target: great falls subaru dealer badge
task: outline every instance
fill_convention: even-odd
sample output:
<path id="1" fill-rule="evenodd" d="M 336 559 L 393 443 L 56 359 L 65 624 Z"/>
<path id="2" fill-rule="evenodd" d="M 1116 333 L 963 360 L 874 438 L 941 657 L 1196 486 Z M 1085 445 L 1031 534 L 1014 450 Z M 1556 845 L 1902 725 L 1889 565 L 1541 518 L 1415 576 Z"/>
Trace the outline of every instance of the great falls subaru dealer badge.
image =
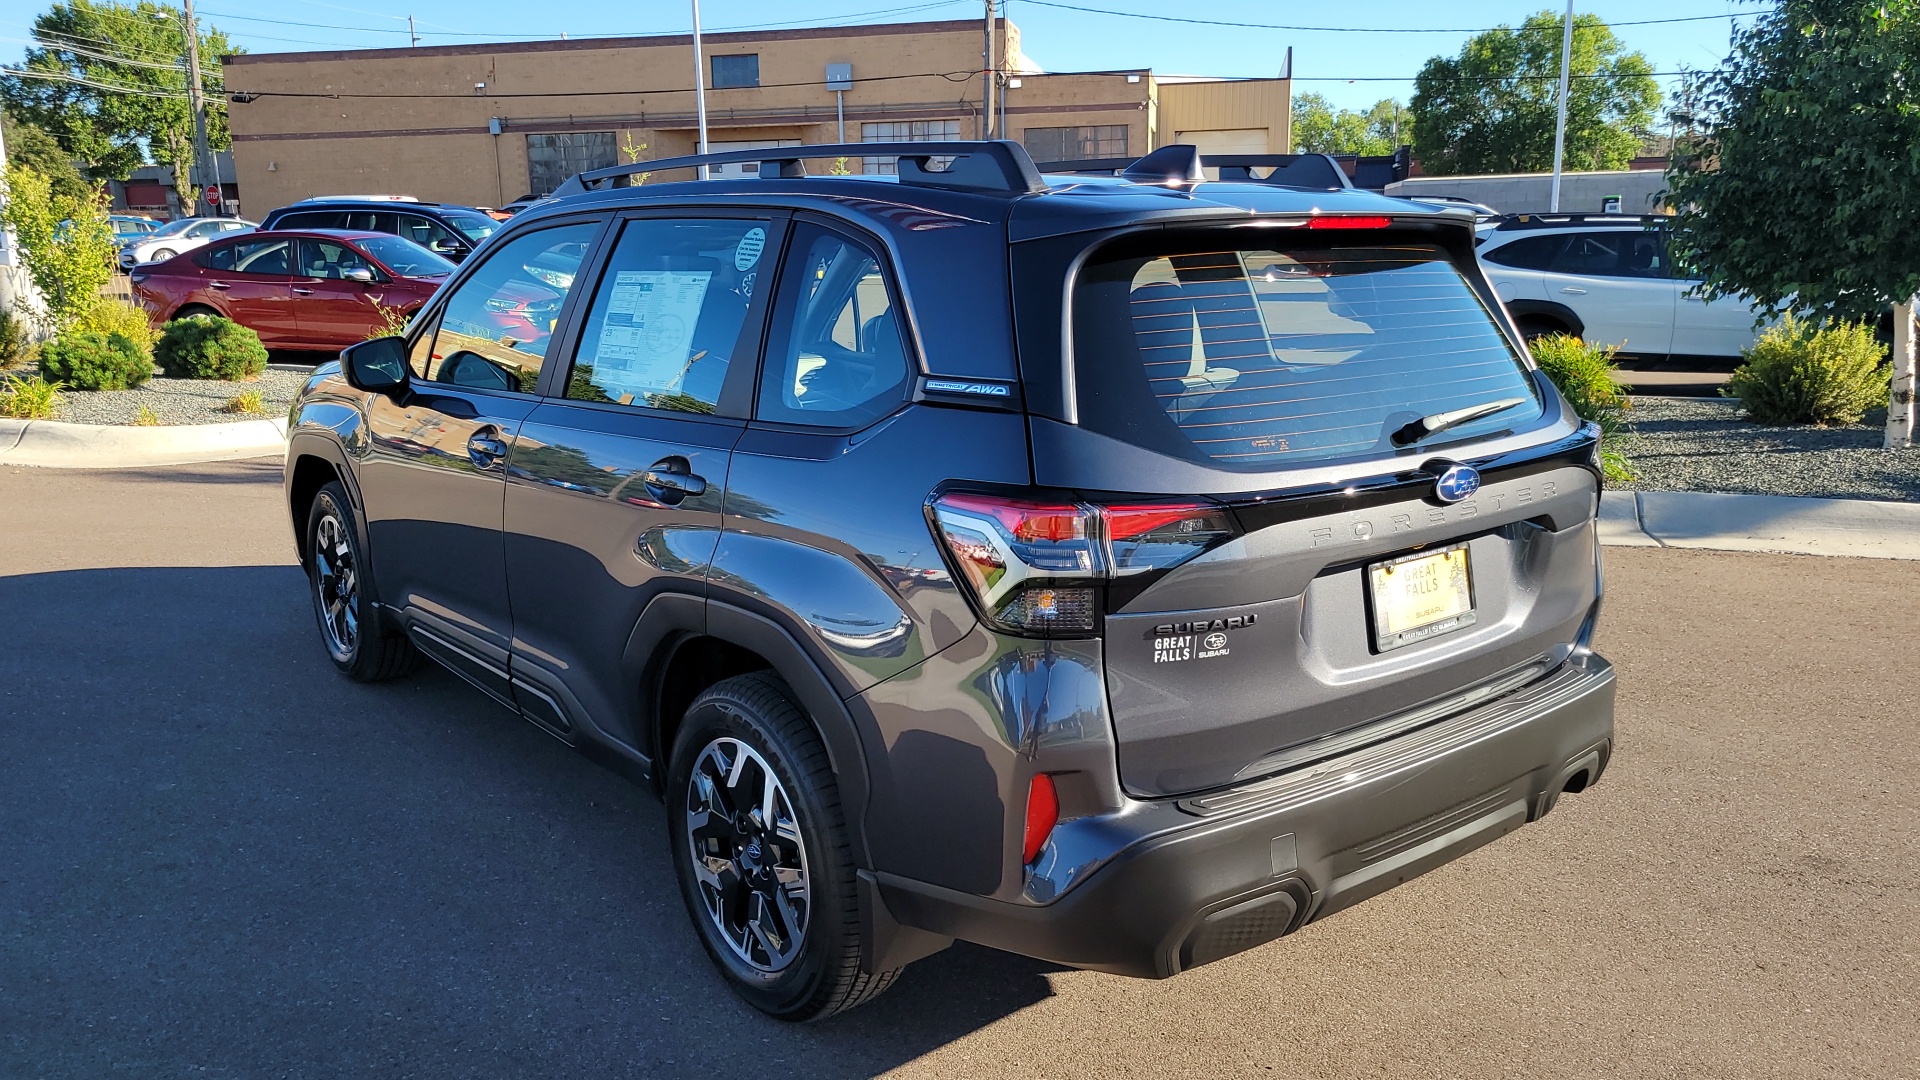
<path id="1" fill-rule="evenodd" d="M 1230 655 L 1231 641 L 1228 631 L 1253 626 L 1258 616 L 1250 614 L 1225 618 L 1161 624 L 1153 628 L 1153 662 L 1157 664 L 1201 660 Z"/>

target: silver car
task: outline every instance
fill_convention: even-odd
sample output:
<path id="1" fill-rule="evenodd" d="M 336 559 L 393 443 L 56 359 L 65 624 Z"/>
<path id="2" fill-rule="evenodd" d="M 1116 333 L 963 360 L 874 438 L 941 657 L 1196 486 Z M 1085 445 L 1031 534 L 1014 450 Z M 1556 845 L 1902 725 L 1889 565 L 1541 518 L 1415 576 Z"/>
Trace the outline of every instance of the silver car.
<path id="1" fill-rule="evenodd" d="M 121 248 L 118 260 L 122 269 L 128 270 L 141 263 L 164 261 L 182 252 L 199 247 L 218 237 L 257 228 L 257 223 L 236 218 L 182 218 L 167 224 L 156 231 L 136 238 Z"/>

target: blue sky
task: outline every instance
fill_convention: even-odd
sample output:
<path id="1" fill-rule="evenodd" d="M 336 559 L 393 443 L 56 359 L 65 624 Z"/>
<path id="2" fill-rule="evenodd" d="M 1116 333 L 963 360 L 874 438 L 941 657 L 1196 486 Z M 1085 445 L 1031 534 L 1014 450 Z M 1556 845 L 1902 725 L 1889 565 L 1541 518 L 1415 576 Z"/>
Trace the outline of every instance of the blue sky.
<path id="1" fill-rule="evenodd" d="M 1518 22 L 1545 5 L 1537 2 L 1437 4 L 1412 0 L 1380 0 L 1359 4 L 1283 4 L 1267 0 L 1047 0 L 1076 8 L 1230 22 L 1348 28 L 1366 32 L 1266 29 L 1169 22 L 1050 6 L 1038 0 L 1007 0 L 1007 12 L 1021 29 L 1026 53 L 1052 71 L 1149 67 L 1161 72 L 1231 76 L 1270 76 L 1279 73 L 1288 46 L 1293 47 L 1297 93 L 1322 92 L 1340 106 L 1363 108 L 1382 97 L 1410 97 L 1412 77 L 1428 57 L 1456 53 L 1470 30 Z M 548 6 L 523 0 L 402 0 L 385 6 L 378 0 L 195 0 L 199 13 L 253 52 L 406 45 L 408 13 L 414 15 L 423 45 L 548 37 L 686 32 L 691 24 L 685 2 L 618 3 L 593 0 Z M 918 3 L 913 0 L 704 0 L 702 25 L 712 29 L 983 17 L 984 0 Z M 1711 66 L 1726 53 L 1731 18 L 1712 17 L 1686 22 L 1617 26 L 1616 32 L 1663 72 Z M 1577 7 L 1615 23 L 1720 16 L 1763 9 L 1751 0 L 1592 0 Z M 48 4 L 0 0 L 0 59 L 18 61 L 33 18 Z M 1415 28 L 1449 31 L 1432 33 L 1379 32 Z"/>

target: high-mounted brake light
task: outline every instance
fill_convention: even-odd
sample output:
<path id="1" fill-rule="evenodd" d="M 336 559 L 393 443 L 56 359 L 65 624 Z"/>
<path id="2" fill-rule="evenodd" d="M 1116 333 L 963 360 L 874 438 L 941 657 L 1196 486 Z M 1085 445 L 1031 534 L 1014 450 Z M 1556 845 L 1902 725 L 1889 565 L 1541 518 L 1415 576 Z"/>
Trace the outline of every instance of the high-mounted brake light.
<path id="1" fill-rule="evenodd" d="M 1023 862 L 1030 865 L 1036 860 L 1058 822 L 1058 801 L 1056 788 L 1050 775 L 1042 773 L 1033 776 L 1030 782 L 1023 841 Z"/>
<path id="2" fill-rule="evenodd" d="M 945 543 L 961 581 L 986 619 L 1000 629 L 1037 636 L 1084 636 L 1095 631 L 1104 581 L 1179 565 L 1236 534 L 1234 521 L 1224 507 L 1201 501 L 1106 505 L 1040 501 L 954 492 L 934 499 L 931 508 L 936 535 Z"/>
<path id="3" fill-rule="evenodd" d="M 1342 216 L 1318 216 L 1308 220 L 1308 229 L 1373 229 L 1389 227 L 1392 223 L 1390 217 L 1371 215 L 1346 215 Z"/>

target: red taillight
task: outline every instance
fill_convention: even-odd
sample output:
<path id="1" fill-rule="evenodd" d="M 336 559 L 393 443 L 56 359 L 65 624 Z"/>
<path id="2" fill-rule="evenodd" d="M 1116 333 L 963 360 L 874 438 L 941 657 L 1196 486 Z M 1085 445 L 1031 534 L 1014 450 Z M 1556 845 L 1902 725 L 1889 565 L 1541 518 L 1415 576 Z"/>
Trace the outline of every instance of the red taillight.
<path id="1" fill-rule="evenodd" d="M 1035 861 L 1058 822 L 1058 800 L 1054 782 L 1048 774 L 1037 774 L 1031 778 L 1026 811 L 1023 850 L 1023 862 L 1030 865 Z"/>
<path id="2" fill-rule="evenodd" d="M 1310 229 L 1373 229 L 1389 227 L 1392 222 L 1388 216 L 1360 215 L 1346 215 L 1344 216 L 1317 216 L 1310 219 L 1307 224 Z"/>
<path id="3" fill-rule="evenodd" d="M 1096 629 L 1100 588 L 1105 580 L 1178 565 L 1236 534 L 1234 523 L 1225 508 L 1201 500 L 1107 506 L 1079 503 L 1047 502 L 977 494 L 953 493 L 936 498 L 931 507 L 936 535 L 946 544 L 960 578 L 988 621 L 1006 630 L 1046 636 L 1087 635 Z"/>

